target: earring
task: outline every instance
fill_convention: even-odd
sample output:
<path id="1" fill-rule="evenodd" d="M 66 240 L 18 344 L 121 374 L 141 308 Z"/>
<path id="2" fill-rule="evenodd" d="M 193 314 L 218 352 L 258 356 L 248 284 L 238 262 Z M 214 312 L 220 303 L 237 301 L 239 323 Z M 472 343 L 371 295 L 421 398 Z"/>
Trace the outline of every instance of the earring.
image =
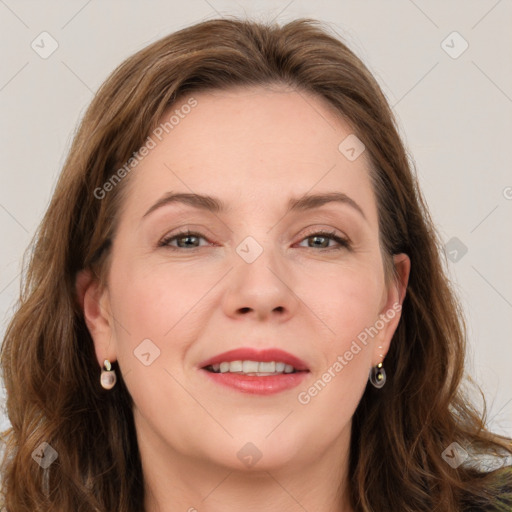
<path id="1" fill-rule="evenodd" d="M 386 373 L 383 367 L 383 363 L 381 362 L 376 366 L 371 369 L 369 379 L 373 386 L 379 389 L 383 387 L 386 381 Z"/>
<path id="2" fill-rule="evenodd" d="M 108 359 L 103 362 L 107 370 L 102 369 L 100 380 L 101 386 L 105 389 L 109 390 L 113 388 L 116 383 L 117 379 L 115 371 L 111 369 L 111 364 Z"/>
<path id="3" fill-rule="evenodd" d="M 373 386 L 379 389 L 383 387 L 386 381 L 386 373 L 383 367 L 383 363 L 381 361 L 377 366 L 373 367 L 370 372 L 369 379 Z M 383 353 L 380 353 L 380 358 L 384 359 Z M 379 348 L 382 352 L 382 346 L 379 345 Z"/>

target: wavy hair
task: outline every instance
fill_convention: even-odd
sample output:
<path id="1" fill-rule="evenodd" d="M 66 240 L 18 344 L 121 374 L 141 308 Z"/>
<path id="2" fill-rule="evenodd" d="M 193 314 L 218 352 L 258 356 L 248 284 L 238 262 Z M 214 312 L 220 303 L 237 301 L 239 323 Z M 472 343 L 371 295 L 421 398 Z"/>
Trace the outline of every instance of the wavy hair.
<path id="1" fill-rule="evenodd" d="M 374 76 L 340 38 L 316 20 L 298 19 L 282 26 L 232 19 L 217 19 L 196 24 L 158 40 L 124 61 L 101 86 L 81 121 L 48 208 L 25 257 L 20 295 L 1 348 L 1 366 L 7 394 L 6 410 L 12 427 L 3 432 L 2 497 L 9 512 L 139 512 L 144 510 L 144 482 L 132 411 L 133 401 L 118 370 L 118 385 L 109 392 L 100 387 L 98 363 L 74 286 L 78 271 L 90 268 L 104 284 L 109 267 L 110 249 L 130 176 L 126 176 L 99 200 L 98 191 L 139 149 L 170 106 L 193 92 L 241 86 L 280 84 L 323 98 L 365 144 L 379 213 L 379 239 L 389 278 L 391 255 L 404 252 L 410 256 L 411 270 L 401 318 L 385 361 L 389 381 L 380 391 L 368 386 L 354 414 L 350 450 L 350 500 L 355 511 L 452 512 L 482 507 L 488 510 L 510 511 L 510 467 L 488 469 L 472 463 L 453 468 L 441 456 L 450 443 L 457 442 L 477 460 L 478 454 L 491 455 L 501 462 L 512 453 L 510 439 L 489 432 L 485 426 L 485 409 L 480 413 L 462 390 L 466 336 L 463 313 L 448 280 L 440 242 L 399 134 L 396 120 Z M 33 461 L 42 454 L 53 454 L 58 456 L 46 470 Z"/>

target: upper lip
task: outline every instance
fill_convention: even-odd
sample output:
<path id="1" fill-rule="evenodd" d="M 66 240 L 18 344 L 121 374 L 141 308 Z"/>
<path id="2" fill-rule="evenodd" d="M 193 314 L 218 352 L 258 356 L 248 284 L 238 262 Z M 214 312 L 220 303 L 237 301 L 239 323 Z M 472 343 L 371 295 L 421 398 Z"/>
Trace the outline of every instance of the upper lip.
<path id="1" fill-rule="evenodd" d="M 239 360 L 246 361 L 254 361 L 269 362 L 273 361 L 280 362 L 291 365 L 298 371 L 309 371 L 306 363 L 297 357 L 282 350 L 277 348 L 260 349 L 248 348 L 238 348 L 214 356 L 200 363 L 199 367 L 204 368 L 210 365 Z"/>

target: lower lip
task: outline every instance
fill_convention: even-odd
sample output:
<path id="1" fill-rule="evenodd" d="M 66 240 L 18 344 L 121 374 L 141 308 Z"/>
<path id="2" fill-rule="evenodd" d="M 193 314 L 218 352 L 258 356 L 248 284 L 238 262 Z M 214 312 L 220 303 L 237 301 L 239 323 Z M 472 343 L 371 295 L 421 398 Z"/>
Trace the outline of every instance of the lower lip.
<path id="1" fill-rule="evenodd" d="M 252 376 L 228 372 L 224 373 L 215 373 L 202 369 L 207 376 L 217 383 L 229 387 L 238 391 L 250 394 L 267 395 L 278 393 L 298 386 L 305 378 L 310 373 L 306 371 L 285 374 L 266 376 Z"/>

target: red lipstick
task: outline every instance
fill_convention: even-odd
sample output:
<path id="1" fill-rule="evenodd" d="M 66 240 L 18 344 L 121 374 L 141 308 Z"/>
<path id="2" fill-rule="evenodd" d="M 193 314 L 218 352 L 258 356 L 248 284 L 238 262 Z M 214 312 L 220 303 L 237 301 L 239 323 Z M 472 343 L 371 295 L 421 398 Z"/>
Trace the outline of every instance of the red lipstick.
<path id="1" fill-rule="evenodd" d="M 217 355 L 202 362 L 199 366 L 204 374 L 214 382 L 245 393 L 264 395 L 274 394 L 297 386 L 301 383 L 309 372 L 306 362 L 280 349 L 270 349 L 258 350 L 250 348 L 240 348 Z M 219 372 L 218 368 L 221 363 L 230 363 L 234 361 L 274 362 L 288 365 L 288 371 L 293 366 L 293 371 L 285 373 L 276 373 L 272 375 L 257 375 L 253 372 L 245 373 L 234 371 Z M 214 364 L 218 371 L 214 371 Z"/>

